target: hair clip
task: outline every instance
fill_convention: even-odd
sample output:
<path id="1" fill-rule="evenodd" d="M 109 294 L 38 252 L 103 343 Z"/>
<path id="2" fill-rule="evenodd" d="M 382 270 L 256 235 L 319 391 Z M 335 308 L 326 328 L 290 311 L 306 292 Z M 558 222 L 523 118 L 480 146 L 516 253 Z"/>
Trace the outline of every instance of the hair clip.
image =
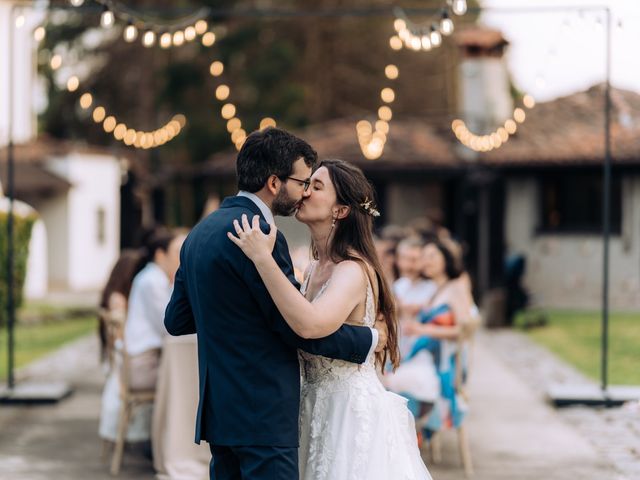
<path id="1" fill-rule="evenodd" d="M 368 197 L 366 197 L 364 203 L 363 201 L 360 205 L 365 211 L 365 212 L 374 217 L 376 217 L 380 216 L 380 214 L 378 210 L 373 206 L 373 201 L 368 199 Z"/>

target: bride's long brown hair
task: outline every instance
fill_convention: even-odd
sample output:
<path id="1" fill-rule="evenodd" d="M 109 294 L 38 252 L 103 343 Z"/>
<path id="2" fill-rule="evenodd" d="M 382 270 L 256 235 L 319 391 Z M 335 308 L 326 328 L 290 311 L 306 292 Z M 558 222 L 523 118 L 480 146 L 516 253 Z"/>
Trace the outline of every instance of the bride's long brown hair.
<path id="1" fill-rule="evenodd" d="M 395 369 L 399 365 L 400 357 L 398 346 L 397 318 L 394 298 L 385 277 L 375 250 L 373 239 L 373 228 L 374 190 L 360 169 L 342 160 L 330 159 L 321 161 L 317 168 L 326 167 L 335 190 L 338 204 L 350 207 L 348 215 L 336 221 L 328 249 L 328 256 L 334 262 L 351 260 L 363 263 L 368 278 L 371 266 L 375 272 L 378 294 L 376 305 L 377 313 L 384 316 L 388 332 L 387 345 L 383 351 L 376 354 L 377 363 L 383 370 L 388 358 Z M 316 260 L 318 256 L 317 249 L 312 246 L 312 254 Z M 371 202 L 367 208 L 366 202 Z"/>

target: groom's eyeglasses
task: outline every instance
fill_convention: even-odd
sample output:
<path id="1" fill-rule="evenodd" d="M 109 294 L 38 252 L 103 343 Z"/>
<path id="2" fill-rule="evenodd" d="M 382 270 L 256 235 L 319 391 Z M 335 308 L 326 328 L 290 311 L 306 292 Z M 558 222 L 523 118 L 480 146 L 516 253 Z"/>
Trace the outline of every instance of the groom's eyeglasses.
<path id="1" fill-rule="evenodd" d="M 310 186 L 311 182 L 311 180 L 309 179 L 303 180 L 293 177 L 288 176 L 287 179 L 290 179 L 300 183 L 304 187 L 304 191 L 306 192 Z"/>

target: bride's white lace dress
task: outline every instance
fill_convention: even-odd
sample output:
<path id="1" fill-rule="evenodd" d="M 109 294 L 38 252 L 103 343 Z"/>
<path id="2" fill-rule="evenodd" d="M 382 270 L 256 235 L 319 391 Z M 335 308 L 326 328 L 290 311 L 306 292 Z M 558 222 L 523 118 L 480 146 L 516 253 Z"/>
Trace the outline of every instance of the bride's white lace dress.
<path id="1" fill-rule="evenodd" d="M 386 390 L 380 382 L 375 371 L 374 360 L 361 365 L 300 352 L 303 379 L 301 394 L 299 459 L 300 463 L 300 480 L 427 480 L 432 479 L 420 456 L 413 417 L 408 409 L 404 398 Z M 362 325 L 373 327 L 376 316 L 372 288 L 368 284 L 366 298 L 366 312 Z M 302 294 L 307 290 L 309 275 L 302 287 Z M 321 296 L 326 287 L 326 283 L 315 297 Z"/>

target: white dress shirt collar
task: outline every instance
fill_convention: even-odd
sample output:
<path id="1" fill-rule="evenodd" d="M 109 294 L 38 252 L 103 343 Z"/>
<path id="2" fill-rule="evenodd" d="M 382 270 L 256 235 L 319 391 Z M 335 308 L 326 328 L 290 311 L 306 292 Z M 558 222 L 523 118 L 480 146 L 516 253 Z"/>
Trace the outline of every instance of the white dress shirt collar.
<path id="1" fill-rule="evenodd" d="M 258 196 L 252 193 L 242 190 L 238 192 L 237 196 L 246 197 L 253 201 L 260 210 L 264 219 L 270 224 L 274 224 L 275 223 L 273 214 L 271 210 Z M 248 220 L 251 222 L 251 219 Z"/>

